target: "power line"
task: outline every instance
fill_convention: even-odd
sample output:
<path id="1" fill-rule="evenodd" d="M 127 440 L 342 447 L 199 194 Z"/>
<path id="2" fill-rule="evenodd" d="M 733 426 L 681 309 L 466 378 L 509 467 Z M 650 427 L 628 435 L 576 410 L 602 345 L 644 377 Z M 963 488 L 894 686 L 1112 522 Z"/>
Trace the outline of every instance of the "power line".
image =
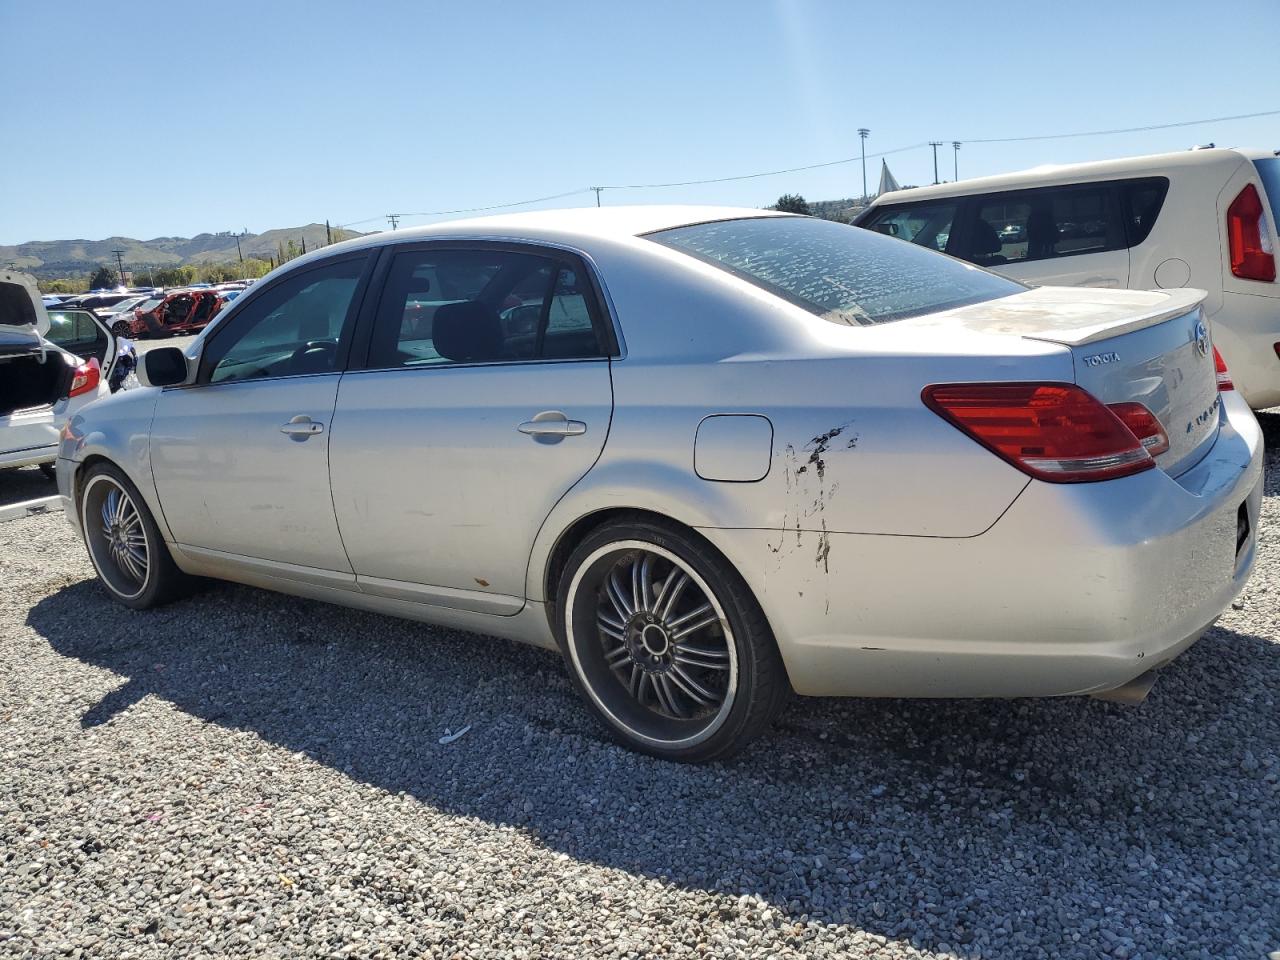
<path id="1" fill-rule="evenodd" d="M 1280 115 L 1280 109 L 1253 113 L 1211 118 L 1116 129 L 1016 137 L 978 139 L 970 138 L 961 141 L 967 143 L 1005 143 L 1074 138 L 1149 131 L 1185 127 L 1213 123 L 1257 118 Z"/>
<path id="2" fill-rule="evenodd" d="M 446 216 L 515 208 L 595 192 L 598 204 L 602 190 L 643 190 L 705 185 L 750 180 L 827 168 L 861 161 L 865 165 L 865 158 L 879 158 L 931 146 L 933 141 L 925 141 L 879 152 L 817 163 L 747 174 L 680 181 L 608 185 L 580 188 L 546 196 L 503 203 L 457 209 L 374 216 L 337 225 L 341 228 L 354 227 L 386 219 L 392 221 L 393 228 L 400 218 Z M 958 150 L 955 143 L 984 144 L 1025 142 L 1077 138 L 1168 129 L 1280 115 L 1280 109 L 1252 113 L 1114 129 L 1000 138 L 964 138 L 952 141 L 953 149 Z"/>

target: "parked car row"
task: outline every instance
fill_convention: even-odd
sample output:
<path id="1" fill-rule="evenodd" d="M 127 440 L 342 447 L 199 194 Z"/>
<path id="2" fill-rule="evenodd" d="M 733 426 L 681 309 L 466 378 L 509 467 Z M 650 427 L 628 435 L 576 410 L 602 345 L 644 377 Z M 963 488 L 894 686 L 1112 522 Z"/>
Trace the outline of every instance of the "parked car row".
<path id="1" fill-rule="evenodd" d="M 191 345 L 148 350 L 138 375 L 150 387 L 105 398 L 75 413 L 64 430 L 56 474 L 66 509 L 109 596 L 139 610 L 175 597 L 189 576 L 219 578 L 559 649 L 586 702 L 625 744 L 671 760 L 708 760 L 736 751 L 772 721 L 787 694 L 952 697 L 1095 695 L 1140 700 L 1157 669 L 1194 643 L 1244 586 L 1254 563 L 1262 492 L 1262 432 L 1217 351 L 1206 313 L 1224 292 L 1034 287 L 858 227 L 800 216 L 718 208 L 610 207 L 516 215 L 369 235 L 293 260 L 222 311 Z M 1100 195 L 1072 202 L 1076 224 L 1122 200 L 1109 175 Z M 1242 221 L 1241 262 L 1257 271 L 1257 239 Z M 938 236 L 942 216 L 922 213 L 897 221 Z M 1169 200 L 1183 194 L 1170 170 Z"/>
<path id="2" fill-rule="evenodd" d="M 93 291 L 87 294 L 63 298 L 48 296 L 42 298 L 46 307 L 90 309 L 118 336 L 136 339 L 182 335 L 198 332 L 226 305 L 252 284 L 252 279 L 212 285 L 202 284 L 164 290 L 153 288 L 136 288 L 125 291 Z"/>
<path id="3" fill-rule="evenodd" d="M 1041 284 L 1138 289 L 1198 288 L 1208 291 L 1203 310 L 1237 388 L 1255 410 L 1280 404 L 1280 285 L 1277 281 L 1276 259 L 1280 239 L 1280 151 L 1207 149 L 1119 160 L 1038 168 L 1023 172 L 882 194 L 855 220 L 855 224 L 947 253 L 1017 280 Z"/>

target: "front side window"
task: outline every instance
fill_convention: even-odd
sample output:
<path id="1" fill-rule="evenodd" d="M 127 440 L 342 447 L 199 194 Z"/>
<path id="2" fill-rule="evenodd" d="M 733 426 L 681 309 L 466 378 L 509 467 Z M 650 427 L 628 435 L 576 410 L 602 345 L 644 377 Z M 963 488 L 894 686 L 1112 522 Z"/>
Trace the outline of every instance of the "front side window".
<path id="1" fill-rule="evenodd" d="M 759 217 L 697 224 L 650 233 L 647 238 L 725 270 L 823 318 L 847 325 L 882 323 L 1004 297 L 1027 289 L 1022 285 L 911 244 L 900 242 L 859 227 L 804 217 Z"/>
<path id="2" fill-rule="evenodd" d="M 206 348 L 201 361 L 202 381 L 215 382 L 325 373 L 337 370 L 340 347 L 347 330 L 353 298 L 367 260 L 363 256 L 305 270 L 272 285 L 229 317 L 226 327 L 219 327 Z"/>
<path id="3" fill-rule="evenodd" d="M 604 356 L 589 300 L 580 287 L 579 272 L 551 257 L 502 249 L 461 249 L 431 248 L 397 253 L 392 261 L 378 306 L 368 364 L 372 368 L 417 367 L 453 363 L 481 363 L 541 359 L 572 359 Z"/>
<path id="4" fill-rule="evenodd" d="M 956 202 L 939 203 L 921 203 L 899 208 L 887 208 L 877 211 L 859 225 L 886 235 L 905 240 L 940 251 L 946 251 L 953 231 L 952 227 L 958 206 Z"/>

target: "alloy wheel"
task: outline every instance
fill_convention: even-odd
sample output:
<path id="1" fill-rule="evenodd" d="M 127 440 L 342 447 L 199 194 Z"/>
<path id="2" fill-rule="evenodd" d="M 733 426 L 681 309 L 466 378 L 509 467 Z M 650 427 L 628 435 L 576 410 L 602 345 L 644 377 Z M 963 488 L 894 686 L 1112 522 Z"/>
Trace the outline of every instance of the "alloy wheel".
<path id="1" fill-rule="evenodd" d="M 122 597 L 131 598 L 138 596 L 146 588 L 151 562 L 151 552 L 148 534 L 141 514 L 131 495 L 112 478 L 103 475 L 93 478 L 85 492 L 83 517 L 86 539 L 95 568 L 107 586 Z"/>

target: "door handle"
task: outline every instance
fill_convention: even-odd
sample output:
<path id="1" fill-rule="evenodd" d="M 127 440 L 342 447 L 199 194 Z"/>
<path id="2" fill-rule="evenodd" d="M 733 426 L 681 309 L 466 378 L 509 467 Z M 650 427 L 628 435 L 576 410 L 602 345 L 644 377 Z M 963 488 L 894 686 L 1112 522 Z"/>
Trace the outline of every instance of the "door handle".
<path id="1" fill-rule="evenodd" d="M 587 423 L 580 421 L 568 419 L 563 412 L 553 410 L 540 412 L 531 420 L 520 423 L 517 428 L 519 432 L 531 436 L 536 440 L 543 443 L 558 442 L 565 437 L 585 434 L 587 430 Z"/>
<path id="2" fill-rule="evenodd" d="M 314 435 L 324 432 L 324 425 L 311 419 L 303 414 L 294 417 L 288 422 L 280 427 L 280 432 L 288 436 L 293 440 L 301 442 Z"/>

